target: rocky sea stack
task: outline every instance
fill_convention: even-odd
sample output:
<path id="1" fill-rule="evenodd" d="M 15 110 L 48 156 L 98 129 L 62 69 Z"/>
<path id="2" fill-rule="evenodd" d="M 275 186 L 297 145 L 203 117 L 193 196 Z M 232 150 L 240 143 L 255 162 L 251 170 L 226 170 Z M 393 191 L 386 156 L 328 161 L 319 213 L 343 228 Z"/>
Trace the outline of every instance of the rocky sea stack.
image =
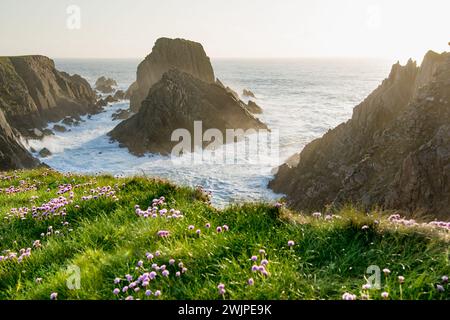
<path id="1" fill-rule="evenodd" d="M 291 206 L 303 210 L 319 210 L 330 204 L 342 205 L 348 203 L 359 204 L 367 208 L 377 206 L 448 218 L 450 214 L 450 134 L 450 53 L 438 54 L 430 51 L 426 55 L 419 69 L 411 59 L 404 67 L 397 63 L 393 66 L 389 77 L 354 110 L 352 118 L 306 146 L 300 154 L 292 158 L 290 164 L 285 164 L 280 167 L 274 180 L 270 182 L 270 187 L 277 192 L 285 193 Z"/>
<path id="2" fill-rule="evenodd" d="M 164 73 L 172 69 L 176 69 L 190 74 L 195 77 L 208 83 L 213 83 L 215 80 L 213 69 L 209 59 L 200 43 L 182 39 L 159 38 L 155 43 L 151 53 L 139 64 L 137 71 L 137 79 L 130 87 L 126 95 L 130 97 L 130 107 L 133 111 L 137 111 L 141 106 L 142 101 L 147 97 L 150 88 L 159 81 Z"/>
<path id="3" fill-rule="evenodd" d="M 121 123 L 109 133 L 112 138 L 120 142 L 122 146 L 126 146 L 131 152 L 138 155 L 147 152 L 154 152 L 164 154 L 169 154 L 174 146 L 179 142 L 171 142 L 171 134 L 175 129 L 184 128 L 193 134 L 194 121 L 201 120 L 203 129 L 216 128 L 224 133 L 226 129 L 267 129 L 266 125 L 261 122 L 248 112 L 243 104 L 221 86 L 215 83 L 207 83 L 187 73 L 174 69 L 165 73 L 160 81 L 153 85 L 147 97 L 143 102 L 139 112 Z"/>
<path id="4" fill-rule="evenodd" d="M 96 96 L 94 92 L 87 81 L 78 75 L 71 75 L 57 70 L 53 61 L 45 56 L 34 55 L 32 56 L 0 57 L 0 107 L 10 125 L 26 135 L 29 129 L 44 127 L 48 121 L 58 121 L 67 116 L 75 116 L 90 113 L 95 113 L 99 108 L 95 106 Z"/>

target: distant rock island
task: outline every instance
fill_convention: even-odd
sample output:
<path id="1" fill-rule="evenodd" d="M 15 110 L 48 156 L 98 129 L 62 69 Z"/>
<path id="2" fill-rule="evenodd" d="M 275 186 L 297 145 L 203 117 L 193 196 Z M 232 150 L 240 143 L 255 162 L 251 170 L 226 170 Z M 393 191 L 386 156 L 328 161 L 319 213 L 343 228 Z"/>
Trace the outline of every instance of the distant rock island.
<path id="1" fill-rule="evenodd" d="M 194 121 L 201 120 L 203 124 L 203 129 L 216 128 L 223 132 L 227 129 L 240 128 L 245 130 L 250 128 L 259 129 L 267 129 L 266 125 L 257 119 L 231 94 L 221 86 L 215 83 L 206 82 L 180 70 L 173 69 L 165 73 L 159 81 L 151 88 L 138 113 L 118 125 L 109 134 L 113 139 L 119 141 L 121 145 L 127 147 L 132 153 L 140 155 L 146 152 L 169 154 L 176 143 L 171 141 L 171 134 L 175 129 L 184 128 L 193 133 Z"/>
<path id="2" fill-rule="evenodd" d="M 117 83 L 114 79 L 105 77 L 106 76 L 100 76 L 96 81 L 95 85 L 95 89 L 101 92 L 106 94 L 114 92 L 115 89 L 112 87 L 117 87 L 118 84 Z"/>
<path id="3" fill-rule="evenodd" d="M 149 90 L 153 85 L 159 81 L 164 73 L 172 69 L 176 69 L 188 73 L 197 78 L 207 83 L 213 83 L 215 80 L 213 69 L 209 58 L 206 54 L 201 44 L 193 41 L 182 39 L 159 38 L 155 43 L 151 53 L 139 64 L 137 71 L 137 79 L 128 89 L 127 94 L 130 98 L 130 107 L 133 111 L 137 111 L 141 106 L 142 101 L 148 96 Z"/>
<path id="4" fill-rule="evenodd" d="M 348 203 L 359 204 L 367 208 L 376 206 L 432 215 L 436 217 L 450 217 L 450 53 L 438 54 L 430 51 L 426 54 L 420 67 L 410 60 L 404 67 L 398 63 L 393 66 L 388 78 L 358 106 L 354 109 L 352 118 L 309 144 L 287 164 L 282 165 L 269 185 L 274 191 L 286 194 L 289 203 L 292 207 L 302 210 L 320 210 L 329 204 L 342 205 Z"/>

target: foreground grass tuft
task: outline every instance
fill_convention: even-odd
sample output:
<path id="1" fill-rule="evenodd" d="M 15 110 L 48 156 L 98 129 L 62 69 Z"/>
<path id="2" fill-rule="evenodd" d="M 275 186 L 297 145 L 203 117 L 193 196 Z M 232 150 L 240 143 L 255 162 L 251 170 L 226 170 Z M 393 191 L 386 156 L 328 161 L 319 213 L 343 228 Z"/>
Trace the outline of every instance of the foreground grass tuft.
<path id="1" fill-rule="evenodd" d="M 290 299 L 449 299 L 449 231 L 446 223 L 420 223 L 380 212 L 363 213 L 351 207 L 326 214 L 301 215 L 274 204 L 246 204 L 218 210 L 207 204 L 208 196 L 201 190 L 175 186 L 164 181 L 133 177 L 120 179 L 110 176 L 86 176 L 60 173 L 45 169 L 0 173 L 0 299 Z"/>

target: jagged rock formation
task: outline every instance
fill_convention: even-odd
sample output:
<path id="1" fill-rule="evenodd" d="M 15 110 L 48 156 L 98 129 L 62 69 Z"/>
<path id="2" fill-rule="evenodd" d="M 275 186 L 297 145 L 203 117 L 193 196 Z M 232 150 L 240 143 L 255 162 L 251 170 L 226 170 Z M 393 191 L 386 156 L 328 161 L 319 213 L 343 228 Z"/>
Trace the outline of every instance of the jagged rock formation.
<path id="1" fill-rule="evenodd" d="M 169 154 L 174 146 L 179 142 L 171 142 L 171 134 L 175 129 L 184 128 L 193 134 L 194 121 L 201 120 L 204 131 L 210 128 L 217 128 L 224 134 L 226 129 L 240 128 L 245 130 L 250 128 L 259 129 L 267 129 L 266 125 L 255 118 L 246 110 L 244 106 L 222 87 L 214 83 L 207 83 L 189 74 L 173 69 L 164 74 L 161 80 L 151 88 L 147 98 L 143 102 L 139 112 L 121 123 L 109 133 L 112 138 L 120 142 L 122 146 L 127 147 L 132 153 L 140 155 L 146 152 L 152 152 L 164 154 Z"/>
<path id="2" fill-rule="evenodd" d="M 101 76 L 101 77 L 97 79 L 95 85 L 95 89 L 103 93 L 108 94 L 113 92 L 114 90 L 113 86 L 114 87 L 117 87 L 118 84 L 117 83 L 114 79 L 108 78 L 104 77 L 106 76 Z"/>
<path id="3" fill-rule="evenodd" d="M 4 113 L 0 109 L 0 170 L 18 169 L 25 168 L 30 168 L 38 166 L 40 164 L 38 160 L 31 156 L 31 155 L 25 148 L 20 141 L 17 134 L 9 125 L 5 118 Z"/>
<path id="4" fill-rule="evenodd" d="M 190 74 L 199 79 L 212 84 L 215 80 L 213 69 L 209 59 L 200 43 L 182 39 L 177 39 L 161 38 L 156 41 L 151 53 L 139 64 L 137 71 L 137 81 L 131 85 L 127 92 L 127 96 L 130 96 L 130 107 L 133 111 L 137 111 L 140 107 L 142 102 L 147 96 L 151 87 L 160 80 L 163 74 L 172 69 L 176 69 Z"/>
<path id="5" fill-rule="evenodd" d="M 320 210 L 328 204 L 357 203 L 366 207 L 379 206 L 413 212 L 420 212 L 439 217 L 450 217 L 450 53 L 439 54 L 429 51 L 419 69 L 411 59 L 406 66 L 394 65 L 388 78 L 358 106 L 354 110 L 352 118 L 306 146 L 299 155 L 292 158 L 290 163 L 280 166 L 274 180 L 270 181 L 270 187 L 277 192 L 285 193 L 291 206 L 301 210 Z"/>
<path id="6" fill-rule="evenodd" d="M 7 120 L 10 125 L 26 135 L 29 129 L 44 127 L 48 121 L 58 121 L 65 117 L 89 113 L 94 113 L 99 110 L 95 105 L 96 96 L 87 81 L 78 75 L 72 75 L 56 70 L 53 61 L 47 57 L 35 55 L 35 56 L 0 57 L 0 108 L 4 113 Z"/>
<path id="7" fill-rule="evenodd" d="M 114 99 L 118 100 L 122 100 L 126 98 L 125 97 L 126 93 L 122 90 L 117 90 L 114 95 Z"/>
<path id="8" fill-rule="evenodd" d="M 251 90 L 245 89 L 243 89 L 243 93 L 242 91 L 243 96 L 249 97 L 256 98 L 254 94 Z"/>
<path id="9" fill-rule="evenodd" d="M 251 113 L 258 114 L 262 113 L 263 110 L 262 109 L 259 105 L 254 102 L 250 100 L 249 99 L 247 106 L 247 108 Z"/>

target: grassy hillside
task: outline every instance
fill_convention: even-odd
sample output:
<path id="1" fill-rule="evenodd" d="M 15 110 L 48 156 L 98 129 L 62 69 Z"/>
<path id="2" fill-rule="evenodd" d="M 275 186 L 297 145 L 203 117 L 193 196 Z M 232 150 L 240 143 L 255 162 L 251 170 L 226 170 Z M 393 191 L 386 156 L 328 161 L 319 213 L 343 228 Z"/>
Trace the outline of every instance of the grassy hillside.
<path id="1" fill-rule="evenodd" d="M 116 178 L 109 176 L 64 175 L 53 171 L 41 170 L 0 173 L 0 299 L 50 299 L 51 294 L 58 299 L 180 299 L 340 299 L 344 298 L 368 299 L 382 299 L 382 292 L 388 292 L 388 299 L 450 299 L 450 287 L 442 277 L 450 274 L 449 255 L 449 224 L 420 224 L 375 212 L 368 215 L 349 208 L 327 215 L 304 216 L 270 204 L 249 204 L 217 210 L 207 204 L 207 195 L 201 191 L 178 187 L 166 182 L 142 178 Z M 362 288 L 369 276 L 366 271 L 373 264 L 381 270 L 381 288 Z M 81 287 L 72 291 L 67 285 L 76 287 L 78 279 Z M 386 267 L 391 273 L 382 272 Z"/>

